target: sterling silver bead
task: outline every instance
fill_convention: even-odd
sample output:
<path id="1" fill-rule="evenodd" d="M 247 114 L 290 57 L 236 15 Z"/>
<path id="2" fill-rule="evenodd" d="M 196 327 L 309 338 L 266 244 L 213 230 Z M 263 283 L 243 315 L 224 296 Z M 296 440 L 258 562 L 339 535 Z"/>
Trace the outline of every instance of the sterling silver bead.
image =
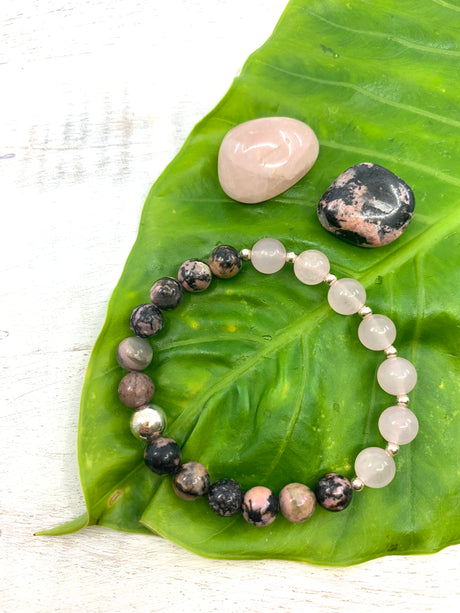
<path id="1" fill-rule="evenodd" d="M 397 404 L 402 405 L 408 405 L 410 400 L 408 396 L 408 395 L 403 394 L 405 395 L 400 395 L 396 396 L 397 400 Z"/>
<path id="2" fill-rule="evenodd" d="M 246 260 L 250 260 L 251 258 L 251 250 L 246 248 L 243 248 L 239 253 L 241 259 Z"/>
<path id="3" fill-rule="evenodd" d="M 385 448 L 386 453 L 389 455 L 393 457 L 394 456 L 398 453 L 399 449 L 399 444 L 388 442 Z"/>
<path id="4" fill-rule="evenodd" d="M 151 442 L 156 438 L 160 437 L 166 425 L 166 417 L 164 411 L 158 406 L 151 404 L 141 406 L 138 410 L 136 410 L 131 419 L 130 427 L 134 436 L 140 440 Z"/>
<path id="5" fill-rule="evenodd" d="M 363 490 L 364 486 L 364 484 L 362 480 L 357 477 L 355 477 L 351 480 L 351 484 L 354 491 L 359 491 Z"/>
<path id="6" fill-rule="evenodd" d="M 372 309 L 369 307 L 365 305 L 358 311 L 358 313 L 359 315 L 364 318 L 372 314 Z"/>
<path id="7" fill-rule="evenodd" d="M 324 282 L 330 286 L 337 281 L 337 277 L 333 274 L 330 273 L 324 278 Z"/>
<path id="8" fill-rule="evenodd" d="M 294 263 L 297 257 L 297 254 L 294 252 L 288 252 L 286 255 L 286 262 Z"/>
<path id="9" fill-rule="evenodd" d="M 387 358 L 392 358 L 397 356 L 397 352 L 396 348 L 392 345 L 384 349 L 384 354 L 385 352 Z"/>

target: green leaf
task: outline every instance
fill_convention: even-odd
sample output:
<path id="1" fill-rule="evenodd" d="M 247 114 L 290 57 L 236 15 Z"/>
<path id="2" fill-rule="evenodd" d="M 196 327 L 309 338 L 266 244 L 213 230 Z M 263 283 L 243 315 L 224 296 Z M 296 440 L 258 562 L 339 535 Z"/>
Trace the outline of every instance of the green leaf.
<path id="1" fill-rule="evenodd" d="M 297 0 L 288 6 L 270 40 L 250 58 L 222 102 L 195 128 L 179 154 L 154 185 L 146 201 L 138 237 L 110 303 L 106 322 L 91 357 L 82 398 L 79 437 L 79 462 L 90 522 L 128 531 L 153 531 L 199 554 L 224 558 L 285 558 L 330 565 L 347 565 L 390 553 L 431 552 L 460 541 L 460 473 L 458 469 L 460 430 L 456 353 L 458 346 L 458 221 L 459 191 L 458 8 L 448 2 L 420 0 L 318 1 Z M 413 443 L 400 449 L 395 480 L 383 490 L 364 489 L 344 513 L 329 513 L 321 508 L 304 524 L 294 526 L 281 517 L 266 529 L 249 526 L 241 517 L 223 518 L 213 515 L 204 499 L 187 503 L 173 495 L 170 478 L 158 478 L 143 465 L 143 447 L 129 432 L 130 412 L 118 400 L 117 387 L 123 374 L 115 359 L 117 344 L 130 333 L 127 320 L 133 307 L 148 300 L 150 286 L 160 276 L 175 276 L 180 263 L 191 257 L 206 259 L 216 244 L 230 244 L 240 249 L 267 235 L 280 239 L 289 250 L 320 249 L 329 256 L 334 274 L 358 278 L 367 288 L 369 306 L 396 322 L 398 351 L 416 365 L 420 379 L 410 403 L 420 420 L 420 434 Z M 363 348 L 357 340 L 358 317 L 341 317 L 327 307 L 326 287 L 308 287 L 296 282 L 288 265 L 278 275 L 261 276 L 247 263 L 239 276 L 227 281 L 214 281 L 207 293 L 186 296 L 180 309 L 165 315 L 166 327 L 154 341 L 154 360 L 148 371 L 157 386 L 154 402 L 164 407 L 169 417 L 167 433 L 182 446 L 184 460 L 201 461 L 214 479 L 233 476 L 246 488 L 260 484 L 278 491 L 288 482 L 299 481 L 311 486 L 326 472 L 335 471 L 352 477 L 355 455 L 366 446 L 384 444 L 376 426 L 380 412 L 394 401 L 376 385 L 376 370 L 383 357 Z M 321 151 L 316 165 L 302 181 L 269 203 L 248 206 L 232 202 L 219 187 L 216 170 L 218 148 L 225 133 L 239 122 L 262 116 L 291 116 L 306 121 L 319 136 Z M 416 215 L 403 237 L 383 249 L 365 250 L 343 243 L 323 230 L 316 217 L 316 203 L 332 181 L 348 166 L 368 160 L 387 167 L 411 185 L 416 195 Z"/>

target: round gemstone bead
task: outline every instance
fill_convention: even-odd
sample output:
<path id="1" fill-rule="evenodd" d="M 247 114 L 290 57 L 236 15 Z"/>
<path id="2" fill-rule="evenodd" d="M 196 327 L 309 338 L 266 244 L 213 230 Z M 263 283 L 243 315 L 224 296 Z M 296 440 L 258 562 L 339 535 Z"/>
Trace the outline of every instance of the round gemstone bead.
<path id="1" fill-rule="evenodd" d="M 224 245 L 220 245 L 213 250 L 208 261 L 209 266 L 213 275 L 224 279 L 233 277 L 241 270 L 242 262 L 239 252 L 231 246 Z"/>
<path id="2" fill-rule="evenodd" d="M 196 259 L 191 259 L 184 262 L 179 269 L 178 274 L 178 279 L 184 289 L 190 292 L 197 293 L 206 290 L 210 285 L 212 278 L 211 271 L 208 265 L 203 261 Z"/>
<path id="3" fill-rule="evenodd" d="M 342 511 L 348 506 L 351 501 L 353 490 L 352 486 L 349 480 L 340 474 L 334 473 L 329 473 L 320 479 L 315 489 L 315 493 L 318 503 L 327 510 L 335 512 Z"/>
<path id="4" fill-rule="evenodd" d="M 173 481 L 173 487 L 176 494 L 181 498 L 185 500 L 193 500 L 206 494 L 209 490 L 210 480 L 208 472 L 202 464 L 195 462 L 189 462 L 180 466 L 179 470 L 175 475 Z"/>
<path id="5" fill-rule="evenodd" d="M 314 492 L 304 484 L 298 483 L 290 483 L 282 488 L 279 497 L 280 510 L 283 516 L 291 523 L 300 523 L 305 521 L 310 518 L 314 511 L 316 506 L 316 498 Z"/>
<path id="6" fill-rule="evenodd" d="M 366 297 L 366 292 L 364 288 L 357 280 L 349 278 L 344 278 L 338 280 L 330 286 L 328 293 L 328 301 L 332 309 L 338 313 L 344 315 L 350 315 L 358 312 L 365 303 Z"/>
<path id="7" fill-rule="evenodd" d="M 137 337 L 129 337 L 125 339 L 119 344 L 116 358 L 119 365 L 126 370 L 135 371 L 141 371 L 148 367 L 152 360 L 153 355 L 153 351 L 150 345 L 146 340 L 136 336 Z"/>
<path id="8" fill-rule="evenodd" d="M 322 252 L 312 249 L 303 252 L 298 255 L 294 262 L 294 272 L 297 278 L 303 283 L 309 285 L 313 285 L 321 283 L 327 276 L 330 270 L 330 264 L 328 259 Z"/>
<path id="9" fill-rule="evenodd" d="M 383 390 L 390 394 L 395 395 L 407 394 L 415 387 L 417 380 L 417 373 L 411 362 L 401 357 L 391 357 L 383 362 L 379 367 L 377 373 L 377 379 L 380 386 Z"/>
<path id="10" fill-rule="evenodd" d="M 276 239 L 268 238 L 260 239 L 252 248 L 251 253 L 251 261 L 255 269 L 262 273 L 267 274 L 278 272 L 284 266 L 286 259 L 286 250 L 282 243 Z"/>
<path id="11" fill-rule="evenodd" d="M 392 345 L 396 337 L 396 328 L 393 322 L 386 316 L 378 314 L 372 314 L 365 317 L 361 322 L 358 328 L 358 337 L 362 344 L 367 348 L 373 350 L 384 350 Z"/>
<path id="12" fill-rule="evenodd" d="M 141 407 L 135 411 L 131 419 L 130 427 L 132 432 L 137 439 L 150 442 L 159 437 L 166 426 L 166 417 L 163 410 L 157 406 L 152 404 L 148 404 Z"/>
<path id="13" fill-rule="evenodd" d="M 355 469 L 357 477 L 367 486 L 373 488 L 379 488 L 388 485 L 394 477 L 396 469 L 394 459 L 384 449 L 377 447 L 370 447 L 361 451 L 356 458 L 355 463 Z"/>
<path id="14" fill-rule="evenodd" d="M 399 445 L 411 442 L 416 436 L 418 432 L 418 420 L 411 410 L 404 406 L 393 406 L 384 410 L 380 416 L 378 426 L 383 438 L 389 442 L 395 443 Z"/>
<path id="15" fill-rule="evenodd" d="M 162 474 L 175 473 L 180 464 L 181 458 L 181 452 L 177 443 L 173 439 L 160 437 L 151 442 L 145 450 L 144 455 L 145 463 L 150 470 L 157 474 Z"/>
<path id="16" fill-rule="evenodd" d="M 148 403 L 151 399 L 154 393 L 155 388 L 153 383 L 149 376 L 143 373 L 135 372 L 131 372 L 123 377 L 118 387 L 118 391 L 121 402 L 126 406 L 132 408 L 137 408 Z"/>
<path id="17" fill-rule="evenodd" d="M 152 304 L 145 304 L 137 306 L 132 312 L 130 319 L 130 327 L 133 333 L 142 338 L 147 338 L 156 335 L 163 327 L 163 317 L 160 310 Z"/>
<path id="18" fill-rule="evenodd" d="M 210 508 L 217 514 L 224 517 L 234 516 L 241 508 L 243 497 L 243 492 L 240 484 L 232 479 L 225 478 L 215 482 L 209 486 L 208 501 Z"/>
<path id="19" fill-rule="evenodd" d="M 180 283 L 175 279 L 171 277 L 164 277 L 157 280 L 150 289 L 150 299 L 153 304 L 160 309 L 169 311 L 179 306 L 183 298 L 183 289 Z"/>
<path id="20" fill-rule="evenodd" d="M 256 486 L 247 491 L 244 497 L 242 507 L 242 513 L 245 520 L 249 523 L 258 527 L 269 525 L 275 520 L 279 510 L 279 504 L 278 499 L 274 493 L 268 488 L 261 486 Z"/>

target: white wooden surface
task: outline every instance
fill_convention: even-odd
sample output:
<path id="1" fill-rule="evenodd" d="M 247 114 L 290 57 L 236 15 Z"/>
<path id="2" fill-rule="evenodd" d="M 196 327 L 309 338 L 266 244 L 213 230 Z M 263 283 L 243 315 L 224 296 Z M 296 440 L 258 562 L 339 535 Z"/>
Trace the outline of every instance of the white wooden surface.
<path id="1" fill-rule="evenodd" d="M 2 0 L 0 7 L 0 217 L 1 281 L 0 286 L 1 488 L 1 611 L 93 611 L 347 611 L 366 612 L 375 608 L 391 611 L 450 611 L 460 603 L 458 582 L 460 547 L 452 547 L 434 555 L 382 559 L 347 569 L 331 569 L 281 561 L 235 562 L 206 560 L 161 539 L 92 528 L 61 538 L 32 537 L 33 531 L 74 518 L 85 509 L 77 475 L 76 444 L 79 395 L 89 354 L 104 319 L 107 302 L 136 235 L 141 208 L 150 185 L 178 150 L 194 124 L 222 97 L 245 58 L 269 36 L 286 0 L 81 0 Z"/>

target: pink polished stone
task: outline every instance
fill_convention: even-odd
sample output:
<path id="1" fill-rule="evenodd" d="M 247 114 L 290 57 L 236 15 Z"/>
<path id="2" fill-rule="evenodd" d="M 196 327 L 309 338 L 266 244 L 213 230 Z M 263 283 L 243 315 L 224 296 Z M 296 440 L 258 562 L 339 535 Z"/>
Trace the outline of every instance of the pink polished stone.
<path id="1" fill-rule="evenodd" d="M 284 117 L 270 117 L 251 120 L 243 123 L 230 130 L 224 138 L 219 151 L 218 162 L 218 176 L 222 188 L 232 199 L 249 204 L 263 202 L 280 194 L 300 180 L 311 168 L 318 157 L 319 145 L 316 135 L 308 125 L 296 119 Z"/>

